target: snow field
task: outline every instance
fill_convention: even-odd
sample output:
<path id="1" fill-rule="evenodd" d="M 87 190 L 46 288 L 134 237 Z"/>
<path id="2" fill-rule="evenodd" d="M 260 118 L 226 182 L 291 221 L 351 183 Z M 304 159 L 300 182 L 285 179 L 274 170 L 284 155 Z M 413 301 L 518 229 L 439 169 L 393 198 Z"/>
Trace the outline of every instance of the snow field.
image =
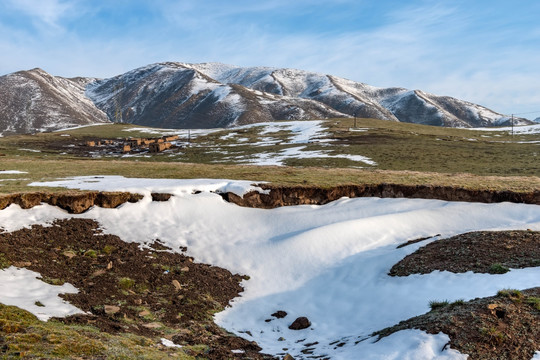
<path id="1" fill-rule="evenodd" d="M 79 291 L 72 285 L 67 283 L 61 286 L 50 285 L 38 279 L 41 274 L 25 269 L 20 269 L 13 266 L 6 269 L 0 270 L 0 303 L 7 305 L 13 305 L 33 313 L 40 320 L 45 321 L 52 317 L 63 317 L 84 312 L 58 297 L 58 294 L 69 293 L 76 293 Z"/>
<path id="2" fill-rule="evenodd" d="M 142 201 L 115 209 L 94 208 L 78 217 L 92 218 L 101 223 L 105 232 L 120 236 L 124 241 L 145 243 L 157 238 L 175 250 L 187 245 L 189 254 L 198 261 L 223 267 L 233 272 L 249 275 L 251 279 L 242 283 L 246 291 L 225 310 L 215 316 L 217 323 L 229 330 L 258 343 L 265 352 L 275 354 L 287 352 L 297 358 L 302 358 L 303 344 L 318 342 L 314 347 L 314 355 L 329 355 L 333 359 L 465 359 L 464 355 L 450 349 L 441 351 L 449 337 L 443 334 L 433 336 L 420 331 L 398 332 L 376 343 L 368 336 L 373 332 L 429 310 L 429 301 L 467 299 L 494 295 L 500 288 L 527 288 L 539 285 L 540 270 L 536 268 L 513 270 L 503 275 L 440 272 L 404 277 L 388 277 L 387 273 L 393 264 L 426 243 L 422 242 L 398 249 L 397 245 L 409 240 L 439 234 L 444 237 L 475 230 L 529 229 L 540 230 L 540 207 L 535 205 L 462 203 L 415 199 L 345 198 L 323 206 L 293 206 L 269 210 L 244 208 L 226 202 L 214 192 L 233 190 L 240 195 L 252 188 L 250 183 L 222 180 L 170 180 L 128 179 L 117 177 L 82 177 L 35 185 L 58 186 L 96 190 L 137 191 L 147 195 Z M 0 212 L 0 225 L 9 231 L 35 223 L 47 223 L 57 218 L 72 217 L 59 209 L 44 205 L 26 210 L 14 205 Z M 298 331 L 289 330 L 288 326 L 297 316 L 307 316 L 313 324 L 309 329 Z M 149 191 L 170 192 L 176 195 L 166 202 L 151 202 Z M 269 315 L 278 310 L 285 310 L 289 315 L 283 319 L 274 319 Z M 341 348 L 330 344 L 336 341 L 345 343 Z"/>

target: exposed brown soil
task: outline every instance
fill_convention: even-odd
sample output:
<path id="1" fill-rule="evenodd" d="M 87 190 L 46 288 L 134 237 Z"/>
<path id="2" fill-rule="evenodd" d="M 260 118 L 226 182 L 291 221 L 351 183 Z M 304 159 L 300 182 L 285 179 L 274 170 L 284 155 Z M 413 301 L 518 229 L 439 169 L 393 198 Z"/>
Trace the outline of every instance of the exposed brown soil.
<path id="1" fill-rule="evenodd" d="M 406 276 L 412 274 L 426 274 L 435 270 L 448 271 L 458 273 L 470 271 L 482 273 L 501 273 L 507 268 L 519 268 L 540 266 L 540 232 L 536 231 L 483 231 L 462 234 L 446 239 L 435 241 L 421 248 L 406 257 L 392 267 L 389 274 L 393 276 Z"/>
<path id="2" fill-rule="evenodd" d="M 345 185 L 328 188 L 324 188 L 313 186 L 279 186 L 268 184 L 259 184 L 258 186 L 265 190 L 270 190 L 268 195 L 254 191 L 248 193 L 241 197 L 232 193 L 221 194 L 224 199 L 241 206 L 259 208 L 274 208 L 282 206 L 310 204 L 319 205 L 325 204 L 343 197 L 355 198 L 360 197 L 405 198 L 413 198 L 436 199 L 450 201 L 460 201 L 490 203 L 505 202 L 505 201 L 517 203 L 540 204 L 540 189 L 530 192 L 523 192 L 488 190 L 474 190 L 449 186 L 418 185 L 384 184 Z"/>
<path id="3" fill-rule="evenodd" d="M 404 321 L 393 327 L 385 329 L 374 334 L 383 337 L 404 329 L 420 329 L 432 334 L 443 332 L 450 337 L 450 347 L 470 356 L 470 360 L 530 360 L 536 351 L 540 350 L 540 302 L 540 286 L 522 292 L 509 290 L 500 292 L 497 296 L 473 300 L 468 302 L 458 302 L 441 306 L 426 314 Z"/>
<path id="4" fill-rule="evenodd" d="M 12 204 L 18 204 L 22 209 L 27 209 L 45 203 L 62 208 L 70 213 L 78 214 L 86 211 L 93 206 L 98 206 L 106 208 L 115 208 L 127 202 L 136 202 L 143 198 L 143 195 L 124 192 L 108 192 L 88 191 L 84 192 L 76 191 L 58 193 L 34 192 L 9 194 L 5 195 L 0 195 L 0 211 Z"/>
<path id="5" fill-rule="evenodd" d="M 56 220 L 50 227 L 38 226 L 9 233 L 0 233 L 0 252 L 10 264 L 39 272 L 45 281 L 55 284 L 69 282 L 79 289 L 79 293 L 62 295 L 65 299 L 89 314 L 73 316 L 58 320 L 68 323 L 89 324 L 107 332 L 129 332 L 153 338 L 168 337 L 180 345 L 205 344 L 208 348 L 204 358 L 213 359 L 228 359 L 237 358 L 262 359 L 271 357 L 259 353 L 260 349 L 255 343 L 231 335 L 213 323 L 212 315 L 223 308 L 243 290 L 239 283 L 244 278 L 217 267 L 195 263 L 191 257 L 171 252 L 157 240 L 144 249 L 137 244 L 125 242 L 116 236 L 102 234 L 96 221 L 85 219 Z M 245 350 L 242 354 L 231 353 L 235 349 Z M 170 336 L 172 330 L 175 335 Z"/>

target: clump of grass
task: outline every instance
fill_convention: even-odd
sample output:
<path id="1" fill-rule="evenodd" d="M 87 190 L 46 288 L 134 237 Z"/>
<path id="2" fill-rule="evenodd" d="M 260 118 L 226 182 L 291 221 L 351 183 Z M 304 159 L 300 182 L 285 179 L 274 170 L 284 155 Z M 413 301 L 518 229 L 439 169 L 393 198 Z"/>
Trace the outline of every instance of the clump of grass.
<path id="1" fill-rule="evenodd" d="M 511 270 L 507 267 L 506 267 L 499 263 L 495 263 L 490 266 L 489 270 L 488 270 L 490 274 L 502 274 L 506 273 Z"/>
<path id="2" fill-rule="evenodd" d="M 61 279 L 56 278 L 52 278 L 44 276 L 41 277 L 37 279 L 39 279 L 46 283 L 50 284 L 51 285 L 60 286 L 65 284 L 65 281 Z"/>
<path id="3" fill-rule="evenodd" d="M 433 310 L 435 310 L 440 309 L 449 305 L 450 304 L 448 300 L 438 301 L 433 300 L 429 302 L 429 306 L 433 312 Z"/>
<path id="4" fill-rule="evenodd" d="M 499 291 L 498 290 L 497 296 L 502 297 L 506 297 L 513 301 L 514 302 L 520 302 L 523 300 L 524 296 L 522 292 L 518 290 L 514 289 L 504 289 Z"/>
<path id="5" fill-rule="evenodd" d="M 452 308 L 464 305 L 465 303 L 464 299 L 459 299 L 449 304 L 451 308 Z"/>
<path id="6" fill-rule="evenodd" d="M 102 250 L 102 253 L 106 254 L 104 255 L 109 255 L 113 253 L 116 249 L 114 246 L 110 245 L 105 245 Z"/>
<path id="7" fill-rule="evenodd" d="M 132 279 L 127 277 L 122 277 L 124 278 L 120 278 L 118 281 L 120 288 L 124 290 L 128 290 L 132 289 L 135 285 L 135 280 Z"/>
<path id="8" fill-rule="evenodd" d="M 11 266 L 11 263 L 6 259 L 5 254 L 1 253 L 0 254 L 0 270 L 3 269 L 7 268 Z"/>
<path id="9" fill-rule="evenodd" d="M 34 304 L 39 307 L 45 307 L 45 306 L 42 302 L 38 301 L 37 300 Z"/>
<path id="10" fill-rule="evenodd" d="M 494 327 L 489 327 L 491 328 L 481 328 L 480 331 L 481 334 L 489 339 L 490 342 L 496 345 L 499 345 L 503 343 L 505 339 L 505 335 Z"/>
<path id="11" fill-rule="evenodd" d="M 86 256 L 92 258 L 97 258 L 97 252 L 95 250 L 91 249 L 87 250 L 84 254 L 84 256 Z"/>
<path id="12" fill-rule="evenodd" d="M 539 297 L 535 297 L 531 296 L 526 298 L 525 302 L 530 305 L 533 306 L 534 309 L 540 311 L 540 299 Z"/>

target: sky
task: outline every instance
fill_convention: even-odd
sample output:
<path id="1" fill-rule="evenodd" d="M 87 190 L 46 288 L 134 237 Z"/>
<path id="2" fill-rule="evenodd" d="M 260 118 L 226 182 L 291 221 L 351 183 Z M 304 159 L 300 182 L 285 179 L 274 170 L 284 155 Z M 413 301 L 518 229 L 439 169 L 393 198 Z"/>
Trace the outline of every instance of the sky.
<path id="1" fill-rule="evenodd" d="M 506 114 L 518 114 L 530 118 L 540 117 L 540 2 L 533 0 L 443 0 L 439 1 L 417 0 L 269 0 L 263 1 L 241 0 L 0 0 L 0 75 L 38 67 L 54 75 L 70 77 L 78 76 L 109 77 L 155 62 L 174 61 L 191 63 L 216 62 L 242 66 L 286 67 L 334 75 L 380 87 L 396 86 L 464 99 Z"/>

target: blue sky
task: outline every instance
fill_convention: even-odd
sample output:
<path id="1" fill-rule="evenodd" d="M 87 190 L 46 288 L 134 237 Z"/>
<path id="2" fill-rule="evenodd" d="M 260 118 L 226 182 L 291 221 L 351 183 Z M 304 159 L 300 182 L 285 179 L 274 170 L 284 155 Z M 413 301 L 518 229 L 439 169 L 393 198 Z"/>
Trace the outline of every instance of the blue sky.
<path id="1" fill-rule="evenodd" d="M 0 0 L 0 75 L 20 70 L 40 67 L 54 75 L 109 77 L 151 63 L 165 61 L 193 62 L 220 62 L 244 66 L 290 67 L 335 75 L 381 87 L 396 86 L 422 90 L 441 95 L 449 95 L 481 104 L 506 114 L 540 111 L 540 2 L 535 0 L 465 0 L 443 1 L 412 0 L 406 1 L 374 0 L 151 0 Z M 530 118 L 540 117 L 540 113 L 525 115 Z"/>

